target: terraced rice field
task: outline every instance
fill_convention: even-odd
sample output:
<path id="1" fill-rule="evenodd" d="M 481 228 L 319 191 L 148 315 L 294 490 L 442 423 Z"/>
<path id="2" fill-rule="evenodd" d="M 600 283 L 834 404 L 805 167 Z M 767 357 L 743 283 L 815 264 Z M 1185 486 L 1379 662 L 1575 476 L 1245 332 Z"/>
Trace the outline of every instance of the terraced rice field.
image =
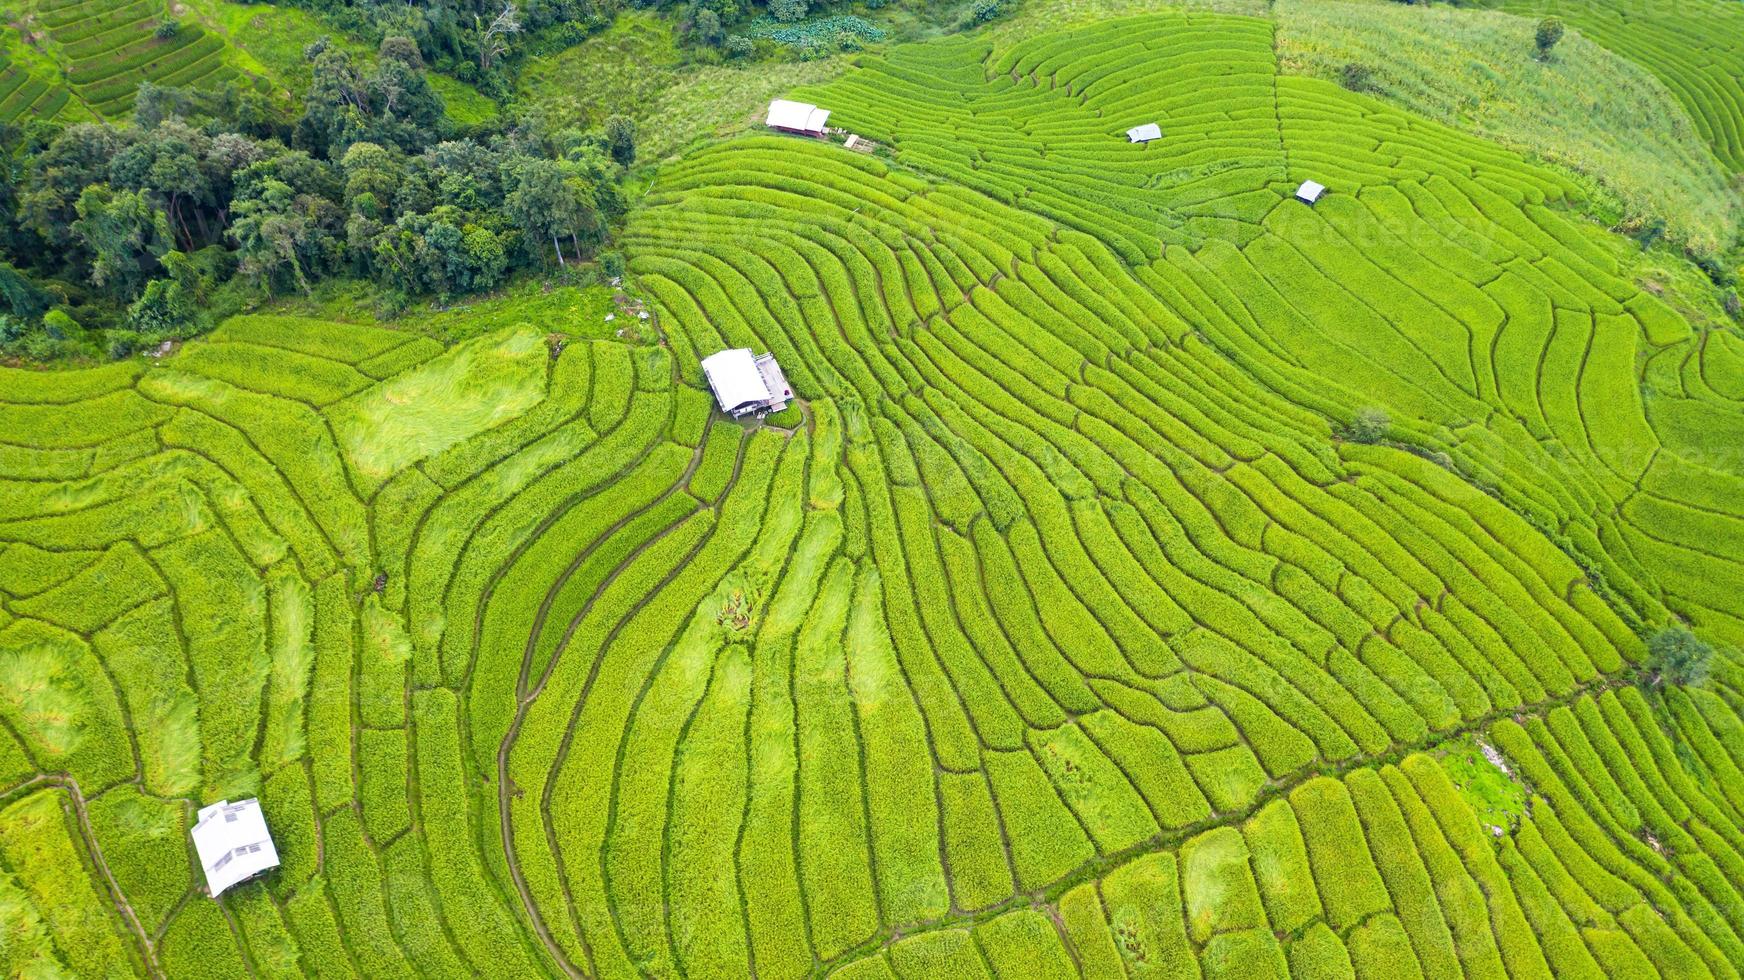
<path id="1" fill-rule="evenodd" d="M 237 77 L 237 72 L 224 58 L 224 40 L 193 22 L 183 21 L 172 36 L 160 39 L 154 33 L 158 23 L 171 18 L 163 0 L 35 0 L 33 22 L 48 35 L 65 67 L 65 77 L 73 93 L 102 116 L 123 116 L 131 106 L 138 86 L 143 81 L 182 87 L 205 87 Z"/>
<path id="2" fill-rule="evenodd" d="M 384 329 L 269 317 L 241 317 L 165 361 L 58 375 L 0 373 L 0 901 L 7 972 L 210 974 L 969 977 L 1737 976 L 1744 959 L 1744 672 L 1722 652 L 1705 687 L 1642 690 L 1630 682 L 1647 633 L 1679 616 L 1719 643 L 1744 644 L 1744 343 L 1734 331 L 1700 331 L 1621 274 L 1623 243 L 1576 215 L 1577 186 L 1512 154 L 1317 81 L 1279 75 L 1266 21 L 1161 13 L 995 47 L 971 37 L 897 49 L 805 97 L 894 153 L 885 160 L 798 138 L 727 140 L 666 167 L 625 234 L 634 281 L 658 309 L 663 344 L 551 343 L 543 328 L 512 325 L 454 348 Z M 285 866 L 215 903 L 200 893 L 185 831 L 199 803 L 260 794 Z M 714 411 L 696 362 L 724 344 L 774 350 L 806 407 L 796 429 L 731 424 Z M 1370 405 L 1393 417 L 1387 442 L 1361 446 L 1334 433 Z M 1288 197 L 1305 177 L 1332 188 L 1313 210 Z M 1150 120 L 1166 135 L 1139 148 L 1121 134 Z"/>
<path id="3" fill-rule="evenodd" d="M 52 84 L 32 74 L 22 67 L 0 58 L 0 123 L 13 123 L 32 119 L 53 120 L 70 101 L 70 93 L 66 87 Z"/>

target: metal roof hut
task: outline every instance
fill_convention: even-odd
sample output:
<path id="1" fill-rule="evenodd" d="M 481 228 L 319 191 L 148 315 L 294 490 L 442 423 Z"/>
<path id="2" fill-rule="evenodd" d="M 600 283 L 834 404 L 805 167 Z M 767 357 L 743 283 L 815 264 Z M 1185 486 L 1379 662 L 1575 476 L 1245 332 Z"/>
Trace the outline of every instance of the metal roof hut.
<path id="1" fill-rule="evenodd" d="M 1143 144 L 1161 138 L 1162 134 L 1159 124 L 1153 122 L 1134 127 L 1126 131 L 1130 143 Z"/>
<path id="2" fill-rule="evenodd" d="M 279 858 L 257 799 L 250 798 L 233 803 L 223 800 L 201 809 L 191 833 L 206 878 L 209 894 L 213 897 L 280 864 Z"/>
<path id="3" fill-rule="evenodd" d="M 702 360 L 701 365 L 723 412 L 735 417 L 783 410 L 792 396 L 790 387 L 772 353 L 754 355 L 748 348 L 722 350 Z"/>
<path id="4" fill-rule="evenodd" d="M 1295 193 L 1297 199 L 1309 205 L 1314 205 L 1327 190 L 1323 185 L 1312 180 L 1307 180 L 1302 183 Z"/>
<path id="5" fill-rule="evenodd" d="M 831 111 L 821 109 L 811 104 L 781 99 L 775 99 L 770 104 L 766 120 L 767 127 L 794 133 L 821 137 L 825 135 L 825 127 Z"/>

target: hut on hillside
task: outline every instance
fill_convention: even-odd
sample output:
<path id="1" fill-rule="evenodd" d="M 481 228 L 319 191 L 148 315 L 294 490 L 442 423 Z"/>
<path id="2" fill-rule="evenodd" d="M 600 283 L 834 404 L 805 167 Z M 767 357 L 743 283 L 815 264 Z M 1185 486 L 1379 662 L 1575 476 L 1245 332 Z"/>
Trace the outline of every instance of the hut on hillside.
<path id="1" fill-rule="evenodd" d="M 1323 185 L 1312 180 L 1307 180 L 1302 183 L 1294 194 L 1297 199 L 1308 205 L 1314 205 L 1327 190 Z"/>
<path id="2" fill-rule="evenodd" d="M 1137 144 L 1143 144 L 1161 138 L 1162 134 L 1159 124 L 1154 122 L 1136 126 L 1126 131 L 1130 143 Z"/>
<path id="3" fill-rule="evenodd" d="M 771 101 L 766 119 L 766 126 L 786 132 L 821 137 L 825 135 L 825 128 L 830 112 L 810 104 L 781 99 Z"/>
<path id="4" fill-rule="evenodd" d="M 223 800 L 199 810 L 197 822 L 190 831 L 206 879 L 208 892 L 213 898 L 235 886 L 279 865 L 279 858 L 257 799 L 251 798 L 233 803 Z"/>
<path id="5" fill-rule="evenodd" d="M 750 349 L 740 348 L 721 351 L 702 360 L 702 368 L 723 412 L 734 417 L 784 410 L 792 394 L 790 387 L 772 352 L 754 356 Z"/>

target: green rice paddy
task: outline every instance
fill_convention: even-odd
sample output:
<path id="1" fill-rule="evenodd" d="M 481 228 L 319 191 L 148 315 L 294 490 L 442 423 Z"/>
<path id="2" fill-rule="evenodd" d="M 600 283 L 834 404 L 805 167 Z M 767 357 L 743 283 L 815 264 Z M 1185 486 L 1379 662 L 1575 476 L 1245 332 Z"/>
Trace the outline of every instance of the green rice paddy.
<path id="1" fill-rule="evenodd" d="M 786 977 L 1737 977 L 1744 950 L 1744 335 L 1725 321 L 1692 322 L 1638 276 L 1638 245 L 1592 221 L 1589 185 L 1537 158 L 1281 66 L 1273 20 L 1171 8 L 1016 38 L 966 35 L 886 49 L 834 79 L 792 91 L 882 150 L 759 134 L 709 142 L 664 165 L 622 234 L 632 289 L 654 311 L 654 339 L 602 337 L 600 305 L 565 295 L 539 320 L 468 313 L 449 347 L 417 332 L 286 315 L 240 317 L 170 356 L 57 374 L 0 369 L 0 957 L 7 974 Z M 247 795 L 261 797 L 283 866 L 212 901 L 186 836 L 198 805 Z M 780 426 L 730 422 L 715 409 L 697 362 L 727 345 L 774 351 L 802 402 Z M 1649 636 L 1683 623 L 1717 648 L 1702 686 L 1639 684 Z M 1306 178 L 1331 189 L 1314 208 L 1291 196 Z M 1154 120 L 1164 138 L 1135 147 L 1124 130 Z M 1379 409 L 1381 438 L 1350 438 Z"/>

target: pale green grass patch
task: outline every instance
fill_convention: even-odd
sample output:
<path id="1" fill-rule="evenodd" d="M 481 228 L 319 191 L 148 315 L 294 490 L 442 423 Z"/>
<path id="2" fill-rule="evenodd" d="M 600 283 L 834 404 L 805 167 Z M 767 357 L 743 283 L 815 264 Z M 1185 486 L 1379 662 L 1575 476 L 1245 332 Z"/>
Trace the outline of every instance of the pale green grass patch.
<path id="1" fill-rule="evenodd" d="M 24 736 L 50 759 L 64 759 L 82 743 L 89 706 L 83 687 L 74 674 L 71 662 L 80 654 L 68 647 L 78 641 L 69 634 L 63 634 L 33 622 L 24 620 L 0 635 L 0 712 Z"/>
<path id="2" fill-rule="evenodd" d="M 613 310 L 611 287 L 601 284 L 563 284 L 537 275 L 520 278 L 496 292 L 442 304 L 432 301 L 411 306 L 390 321 L 381 320 L 376 311 L 379 294 L 371 282 L 330 280 L 317 287 L 313 297 L 285 297 L 274 301 L 267 309 L 283 317 L 305 317 L 420 333 L 447 344 L 474 338 L 514 324 L 533 324 L 548 332 L 583 338 L 609 338 L 623 321 L 605 321 L 604 316 Z M 583 283 L 593 274 L 593 266 L 573 266 Z"/>
<path id="3" fill-rule="evenodd" d="M 408 466 L 522 414 L 543 399 L 549 355 L 542 330 L 524 324 L 469 341 L 430 362 L 337 404 L 330 413 L 335 433 L 353 471 L 371 492 L 389 477 Z"/>
<path id="4" fill-rule="evenodd" d="M 1442 767 L 1485 828 L 1499 827 L 1509 831 L 1526 811 L 1526 792 L 1521 783 L 1487 759 L 1478 741 L 1469 735 L 1446 745 L 1437 755 Z"/>
<path id="5" fill-rule="evenodd" d="M 303 727 L 303 707 L 314 656 L 312 637 L 314 614 L 313 594 L 309 584 L 285 566 L 278 566 L 269 577 L 271 671 L 267 723 L 262 751 L 263 762 L 269 769 L 301 757 L 305 751 L 305 733 Z"/>
<path id="6" fill-rule="evenodd" d="M 451 77 L 433 72 L 426 72 L 426 78 L 432 89 L 443 99 L 449 119 L 460 126 L 473 126 L 489 122 L 496 117 L 498 109 L 497 104 L 469 85 Z"/>

